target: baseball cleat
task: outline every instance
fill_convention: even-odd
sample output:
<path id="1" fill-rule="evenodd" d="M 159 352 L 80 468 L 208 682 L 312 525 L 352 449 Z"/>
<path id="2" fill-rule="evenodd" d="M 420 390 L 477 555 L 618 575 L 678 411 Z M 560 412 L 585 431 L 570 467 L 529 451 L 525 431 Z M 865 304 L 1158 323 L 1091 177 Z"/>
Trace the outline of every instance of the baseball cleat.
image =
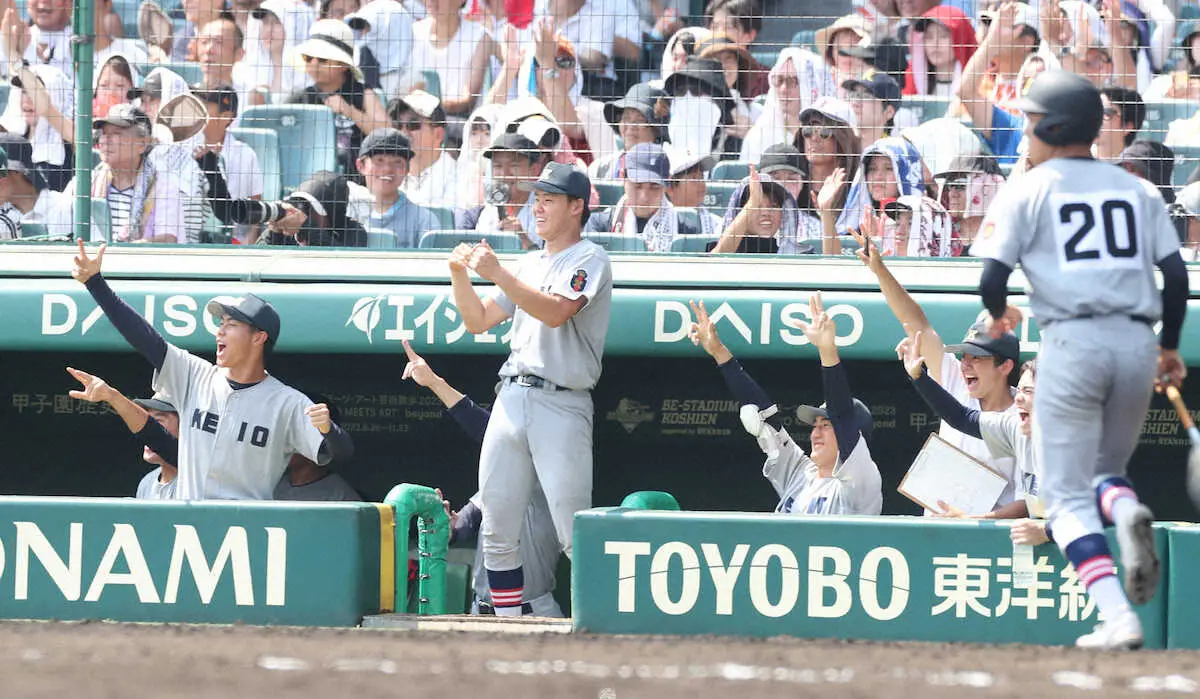
<path id="1" fill-rule="evenodd" d="M 1093 632 L 1078 638 L 1075 645 L 1080 648 L 1095 650 L 1136 650 L 1142 647 L 1144 640 L 1141 624 L 1137 614 L 1130 609 L 1118 615 L 1114 619 L 1095 625 Z"/>
<path id="2" fill-rule="evenodd" d="M 1156 550 L 1152 526 L 1153 515 L 1147 506 L 1139 503 L 1130 517 L 1116 527 L 1116 535 L 1120 550 L 1121 564 L 1124 575 L 1124 587 L 1129 600 L 1136 605 L 1144 605 L 1153 598 L 1161 578 L 1161 569 Z"/>

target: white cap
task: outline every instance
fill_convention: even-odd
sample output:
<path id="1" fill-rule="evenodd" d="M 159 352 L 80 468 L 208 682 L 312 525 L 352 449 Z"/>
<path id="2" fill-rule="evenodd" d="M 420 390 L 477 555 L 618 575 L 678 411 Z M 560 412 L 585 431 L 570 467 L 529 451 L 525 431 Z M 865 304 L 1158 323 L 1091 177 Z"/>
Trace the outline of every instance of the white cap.
<path id="1" fill-rule="evenodd" d="M 693 152 L 683 147 L 667 143 L 662 146 L 667 155 L 670 165 L 670 173 L 672 177 L 700 165 L 704 171 L 710 170 L 715 164 L 715 159 L 712 155 Z"/>
<path id="2" fill-rule="evenodd" d="M 800 117 L 802 123 L 807 115 L 818 114 L 856 128 L 857 122 L 851 106 L 846 101 L 824 95 L 811 106 L 802 110 Z"/>

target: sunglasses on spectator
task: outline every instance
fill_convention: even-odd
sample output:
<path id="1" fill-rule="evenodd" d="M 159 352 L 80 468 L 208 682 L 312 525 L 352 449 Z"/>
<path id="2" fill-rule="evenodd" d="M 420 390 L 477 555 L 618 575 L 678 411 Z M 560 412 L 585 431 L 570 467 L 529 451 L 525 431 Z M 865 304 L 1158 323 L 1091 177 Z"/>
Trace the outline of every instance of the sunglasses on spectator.
<path id="1" fill-rule="evenodd" d="M 423 125 L 424 122 L 418 119 L 411 119 L 401 122 L 397 125 L 400 130 L 407 132 L 412 132 L 419 131 Z"/>
<path id="2" fill-rule="evenodd" d="M 826 126 L 804 126 L 801 130 L 803 138 L 808 139 L 818 138 L 825 139 L 829 139 L 833 137 L 834 131 L 832 127 Z"/>
<path id="3" fill-rule="evenodd" d="M 323 58 L 322 57 L 310 56 L 303 56 L 305 62 L 308 63 L 316 62 L 322 65 L 331 65 L 338 64 L 338 62 Z"/>

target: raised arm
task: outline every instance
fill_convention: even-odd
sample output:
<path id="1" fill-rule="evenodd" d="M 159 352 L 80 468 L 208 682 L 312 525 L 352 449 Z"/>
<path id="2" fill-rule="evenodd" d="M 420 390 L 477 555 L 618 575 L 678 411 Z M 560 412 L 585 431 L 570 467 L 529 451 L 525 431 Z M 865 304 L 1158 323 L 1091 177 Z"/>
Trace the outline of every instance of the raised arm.
<path id="1" fill-rule="evenodd" d="M 474 247 L 465 243 L 460 243 L 452 252 L 449 260 L 452 288 L 456 306 L 468 332 L 477 334 L 485 332 L 509 317 L 510 313 L 490 299 L 481 299 L 472 285 L 469 275 L 469 267 Z"/>
<path id="2" fill-rule="evenodd" d="M 343 461 L 348 460 L 353 456 L 354 448 L 352 438 L 338 425 L 332 421 L 330 411 L 326 403 L 317 403 L 308 406 L 304 411 L 311 423 L 321 434 L 323 439 L 318 452 L 319 456 L 318 463 L 324 465 L 334 460 Z"/>
<path id="3" fill-rule="evenodd" d="M 725 227 L 711 253 L 718 254 L 737 252 L 742 240 L 748 233 L 748 225 L 751 218 L 759 210 L 769 205 L 768 201 L 763 191 L 760 177 L 755 166 L 751 165 L 749 169 L 748 192 L 747 202 L 729 224 Z"/>
<path id="4" fill-rule="evenodd" d="M 412 349 L 411 345 L 406 339 L 403 343 L 408 360 L 402 375 L 402 380 L 411 380 L 418 385 L 430 390 L 440 399 L 449 414 L 472 439 L 481 444 L 490 418 L 490 413 L 452 386 L 436 373 L 432 369 L 424 359 Z"/>
<path id="5" fill-rule="evenodd" d="M 93 403 L 103 402 L 108 404 L 124 422 L 129 431 L 135 435 L 143 445 L 148 447 L 164 459 L 168 464 L 176 465 L 178 456 L 178 440 L 168 432 L 142 408 L 101 378 L 68 366 L 67 371 L 81 383 L 83 389 L 69 391 L 69 397 Z"/>
<path id="6" fill-rule="evenodd" d="M 825 311 L 819 291 L 810 298 L 810 322 L 798 321 L 799 326 L 813 346 L 817 348 L 821 363 L 826 413 L 833 426 L 838 445 L 839 460 L 845 460 L 857 445 L 860 438 L 860 427 L 855 416 L 854 403 L 847 376 L 836 347 L 836 328 L 834 322 Z"/>
<path id="7" fill-rule="evenodd" d="M 115 294 L 101 275 L 101 268 L 106 245 L 102 243 L 95 258 L 88 257 L 83 240 L 78 240 L 78 254 L 74 259 L 73 277 L 84 285 L 112 324 L 129 344 L 151 363 L 155 369 L 161 369 L 167 353 L 167 343 L 157 331 L 141 316 Z"/>
<path id="8" fill-rule="evenodd" d="M 970 116 L 975 129 L 986 139 L 990 137 L 994 104 L 990 98 L 981 94 L 991 62 L 1000 51 L 1012 51 L 1016 38 L 1013 23 L 1016 16 L 1016 5 L 1010 2 L 1003 5 L 999 10 L 996 19 L 992 22 L 986 35 L 963 69 L 957 93 L 957 97 Z"/>
<path id="9" fill-rule="evenodd" d="M 782 425 L 777 416 L 777 406 L 761 386 L 748 374 L 721 340 L 703 302 L 690 301 L 693 317 L 689 332 L 689 336 L 694 345 L 700 346 L 714 359 L 723 378 L 732 393 L 742 405 L 753 405 L 758 407 L 763 419 L 776 429 L 780 429 Z"/>

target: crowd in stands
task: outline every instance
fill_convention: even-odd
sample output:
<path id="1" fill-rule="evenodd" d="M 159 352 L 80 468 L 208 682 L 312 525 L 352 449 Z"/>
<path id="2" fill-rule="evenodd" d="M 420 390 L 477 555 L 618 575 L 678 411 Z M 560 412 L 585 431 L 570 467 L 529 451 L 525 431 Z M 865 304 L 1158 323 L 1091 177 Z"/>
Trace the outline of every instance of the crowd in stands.
<path id="1" fill-rule="evenodd" d="M 585 232 L 613 250 L 781 254 L 839 254 L 856 245 L 851 234 L 869 228 L 885 256 L 966 256 L 998 189 L 1025 172 L 1025 117 L 1014 107 L 1035 74 L 1064 69 L 1084 75 L 1103 92 L 1105 122 L 1093 154 L 1156 185 L 1193 260 L 1200 234 L 1200 8 L 1186 0 L 1031 0 L 866 0 L 810 6 L 835 15 L 766 16 L 758 0 L 503 0 L 184 0 L 141 3 L 99 0 L 94 3 L 92 223 L 90 238 L 133 243 L 205 243 L 406 248 L 452 246 L 455 235 L 487 235 L 498 250 L 540 247 L 525 181 L 536 179 L 550 161 L 573 164 L 591 175 L 593 216 Z M 0 1 L 0 68 L 9 79 L 0 125 L 0 240 L 73 235 L 78 72 L 72 58 L 72 5 L 64 0 Z M 793 37 L 782 44 L 760 41 L 767 23 Z"/>

